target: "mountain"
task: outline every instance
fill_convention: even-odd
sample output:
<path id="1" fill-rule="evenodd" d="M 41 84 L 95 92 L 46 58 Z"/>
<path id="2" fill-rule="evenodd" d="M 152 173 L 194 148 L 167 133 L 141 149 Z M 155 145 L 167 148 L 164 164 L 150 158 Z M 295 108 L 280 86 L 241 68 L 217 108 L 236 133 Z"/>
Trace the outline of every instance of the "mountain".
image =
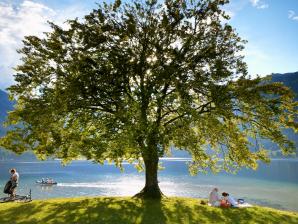
<path id="1" fill-rule="evenodd" d="M 0 91 L 0 136 L 3 135 L 4 135 L 5 131 L 4 127 L 2 125 L 5 120 L 6 116 L 7 116 L 7 112 L 13 110 L 13 102 L 9 101 L 7 93 L 1 90 Z"/>
<path id="2" fill-rule="evenodd" d="M 271 77 L 272 82 L 281 82 L 285 85 L 292 89 L 292 91 L 296 94 L 295 97 L 295 101 L 298 101 L 298 72 L 292 72 L 294 73 L 276 74 L 272 74 Z M 284 129 L 284 134 L 287 135 L 289 139 L 295 142 L 296 146 L 296 153 L 298 156 L 298 134 L 293 131 L 294 130 L 287 129 L 285 131 Z M 272 149 L 271 154 L 272 157 L 283 157 L 281 152 L 276 145 L 275 146 L 271 146 Z"/>
<path id="3" fill-rule="evenodd" d="M 298 101 L 298 72 L 293 72 L 295 73 L 275 74 L 269 75 L 273 82 L 281 82 L 292 89 L 296 94 L 295 100 Z M 8 100 L 8 94 L 0 89 L 0 136 L 5 135 L 5 128 L 1 125 L 7 115 L 7 112 L 13 109 L 13 102 Z M 0 160 L 7 159 L 35 159 L 35 156 L 30 153 L 25 153 L 24 155 L 18 156 L 11 152 L 4 150 L 0 150 Z M 272 157 L 278 157 L 282 156 L 281 153 L 276 145 L 270 143 L 266 143 L 267 147 L 272 149 Z M 284 132 L 291 140 L 295 141 L 297 148 L 298 146 L 298 134 L 296 134 L 290 130 L 285 130 Z M 172 157 L 189 157 L 188 153 L 184 151 L 172 149 Z"/>
<path id="4" fill-rule="evenodd" d="M 292 89 L 292 90 L 296 95 L 294 100 L 298 101 L 298 72 L 293 72 L 295 73 L 286 73 L 282 74 L 274 73 L 271 75 L 267 77 L 270 78 L 272 82 L 281 82 L 286 86 Z M 271 157 L 285 158 L 277 145 L 272 143 L 268 141 L 262 141 L 266 148 L 272 150 L 270 151 Z M 284 134 L 288 136 L 288 138 L 296 143 L 296 153 L 298 156 L 298 134 L 294 133 L 294 131 L 287 129 L 285 131 L 284 129 Z M 175 157 L 190 157 L 190 156 L 187 152 L 179 150 L 172 149 L 172 156 Z"/>
<path id="5" fill-rule="evenodd" d="M 289 87 L 296 93 L 295 100 L 298 101 L 298 72 L 293 72 L 295 73 L 276 74 L 272 74 L 271 76 L 272 82 L 281 82 L 285 85 Z"/>
<path id="6" fill-rule="evenodd" d="M 4 91 L 0 90 L 0 136 L 2 136 L 5 134 L 6 130 L 7 129 L 3 126 L 3 122 L 6 120 L 7 114 L 7 112 L 13 110 L 13 107 L 14 103 L 8 99 L 8 94 Z M 1 149 L 0 150 L 0 161 L 3 160 L 36 160 L 36 157 L 31 152 L 27 152 L 21 155 L 21 156 L 7 150 Z"/>

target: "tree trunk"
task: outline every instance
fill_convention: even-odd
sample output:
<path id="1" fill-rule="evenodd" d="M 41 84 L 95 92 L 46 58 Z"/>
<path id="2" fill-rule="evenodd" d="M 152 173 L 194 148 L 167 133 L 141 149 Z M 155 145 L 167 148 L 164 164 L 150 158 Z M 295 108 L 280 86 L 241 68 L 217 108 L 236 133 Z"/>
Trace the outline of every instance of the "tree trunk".
<path id="1" fill-rule="evenodd" d="M 158 176 L 158 156 L 154 157 L 156 158 L 144 159 L 145 167 L 145 186 L 142 190 L 142 191 L 135 195 L 134 197 L 149 198 L 156 198 L 160 199 L 163 195 L 159 188 L 157 174 Z"/>

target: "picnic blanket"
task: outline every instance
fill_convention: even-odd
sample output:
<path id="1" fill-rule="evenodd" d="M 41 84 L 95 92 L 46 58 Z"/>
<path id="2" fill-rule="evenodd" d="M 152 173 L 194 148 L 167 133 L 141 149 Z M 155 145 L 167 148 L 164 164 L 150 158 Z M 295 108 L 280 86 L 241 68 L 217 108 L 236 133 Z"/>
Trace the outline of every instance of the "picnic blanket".
<path id="1" fill-rule="evenodd" d="M 253 205 L 245 202 L 246 203 L 239 204 L 236 206 L 230 207 L 233 208 L 242 208 L 253 207 Z M 213 207 L 221 207 L 219 206 L 213 206 L 209 203 L 208 202 L 208 206 Z"/>
<path id="2" fill-rule="evenodd" d="M 246 203 L 240 204 L 239 204 L 236 206 L 240 208 L 249 207 L 253 207 L 253 205 L 245 202 Z"/>

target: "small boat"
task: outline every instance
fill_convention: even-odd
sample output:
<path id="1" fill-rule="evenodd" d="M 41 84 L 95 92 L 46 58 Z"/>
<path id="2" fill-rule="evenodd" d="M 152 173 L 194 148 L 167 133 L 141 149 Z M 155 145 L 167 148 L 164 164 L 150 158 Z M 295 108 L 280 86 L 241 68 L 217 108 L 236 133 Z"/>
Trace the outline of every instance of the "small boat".
<path id="1" fill-rule="evenodd" d="M 45 179 L 44 178 L 40 180 L 37 180 L 36 183 L 42 185 L 48 185 L 46 186 L 51 185 L 57 185 L 57 182 L 52 179 L 47 179 L 49 178 Z"/>

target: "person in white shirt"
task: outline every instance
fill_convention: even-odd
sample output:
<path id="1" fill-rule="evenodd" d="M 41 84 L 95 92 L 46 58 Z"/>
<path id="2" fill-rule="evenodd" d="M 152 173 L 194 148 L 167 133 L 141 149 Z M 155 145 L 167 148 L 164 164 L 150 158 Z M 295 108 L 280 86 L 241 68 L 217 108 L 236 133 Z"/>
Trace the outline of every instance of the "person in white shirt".
<path id="1" fill-rule="evenodd" d="M 218 194 L 218 188 L 215 188 L 210 192 L 209 197 L 209 203 L 213 206 L 220 206 L 220 198 Z"/>
<path id="2" fill-rule="evenodd" d="M 10 189 L 11 195 L 11 197 L 15 197 L 16 193 L 16 189 L 18 186 L 19 179 L 19 175 L 16 170 L 15 168 L 14 168 L 10 170 L 11 176 L 11 178 L 10 179 L 12 184 Z"/>
<path id="3" fill-rule="evenodd" d="M 231 197 L 228 193 L 224 192 L 222 194 L 223 198 L 224 196 L 223 201 L 224 199 L 227 203 L 229 205 L 233 207 L 238 207 L 238 203 L 232 196 Z"/>
<path id="4" fill-rule="evenodd" d="M 232 207 L 238 207 L 238 203 L 233 197 L 229 195 L 227 198 L 228 202 L 230 203 Z"/>

